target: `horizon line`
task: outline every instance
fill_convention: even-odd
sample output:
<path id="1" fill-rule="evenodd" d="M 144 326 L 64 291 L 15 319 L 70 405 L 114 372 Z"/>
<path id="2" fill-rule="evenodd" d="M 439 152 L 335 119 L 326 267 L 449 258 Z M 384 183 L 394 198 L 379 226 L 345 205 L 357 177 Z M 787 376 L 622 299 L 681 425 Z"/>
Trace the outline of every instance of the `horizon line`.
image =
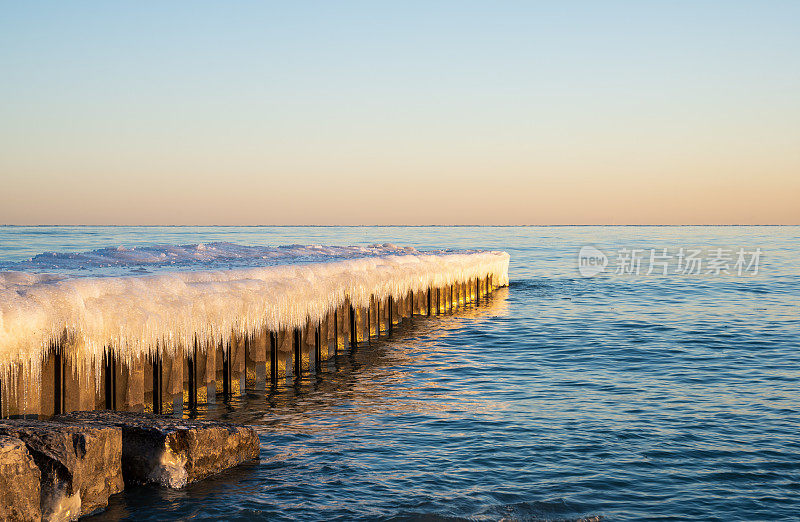
<path id="1" fill-rule="evenodd" d="M 718 224 L 698 223 L 676 224 L 654 224 L 630 223 L 626 224 L 606 223 L 563 223 L 541 224 L 441 224 L 437 223 L 425 224 L 101 224 L 68 223 L 64 224 L 0 224 L 0 227 L 132 227 L 147 228 L 170 227 L 198 227 L 219 228 L 223 227 L 236 228 L 244 227 L 253 228 L 279 227 L 284 228 L 318 227 L 341 228 L 415 228 L 438 227 L 606 227 L 610 226 L 627 227 L 749 227 L 755 226 L 772 227 L 787 227 L 800 226 L 800 223 L 773 223 L 769 224 L 755 223 L 726 223 Z"/>

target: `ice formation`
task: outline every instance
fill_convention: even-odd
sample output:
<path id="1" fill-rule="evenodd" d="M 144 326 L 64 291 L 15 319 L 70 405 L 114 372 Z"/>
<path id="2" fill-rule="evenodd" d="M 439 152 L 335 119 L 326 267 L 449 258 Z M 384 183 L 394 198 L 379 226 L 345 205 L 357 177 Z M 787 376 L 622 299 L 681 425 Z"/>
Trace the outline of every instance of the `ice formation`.
<path id="1" fill-rule="evenodd" d="M 88 272 L 124 257 L 127 268 L 158 265 L 162 253 L 151 249 L 135 260 L 130 250 L 103 251 L 103 256 L 55 254 L 49 257 L 69 260 L 68 267 L 49 262 L 52 273 L 37 273 L 32 265 L 29 271 L 0 271 L 0 379 L 15 374 L 20 365 L 35 374 L 52 342 L 68 343 L 71 355 L 92 366 L 100 363 L 104 349 L 113 349 L 123 361 L 161 349 L 174 354 L 191 346 L 194 340 L 215 343 L 234 334 L 250 334 L 264 328 L 272 330 L 303 326 L 308 320 L 317 321 L 349 299 L 354 306 L 369 306 L 371 295 L 381 299 L 491 275 L 496 286 L 507 285 L 509 256 L 504 252 L 423 252 L 386 245 L 367 247 L 301 247 L 280 248 L 238 247 L 219 243 L 215 253 L 196 244 L 194 250 L 205 250 L 205 255 L 186 254 L 187 247 L 171 247 L 185 252 L 172 258 L 180 261 L 181 269 L 134 276 L 75 276 L 75 259 L 87 266 Z M 237 248 L 240 261 L 272 265 L 211 271 L 208 266 L 223 267 Z"/>

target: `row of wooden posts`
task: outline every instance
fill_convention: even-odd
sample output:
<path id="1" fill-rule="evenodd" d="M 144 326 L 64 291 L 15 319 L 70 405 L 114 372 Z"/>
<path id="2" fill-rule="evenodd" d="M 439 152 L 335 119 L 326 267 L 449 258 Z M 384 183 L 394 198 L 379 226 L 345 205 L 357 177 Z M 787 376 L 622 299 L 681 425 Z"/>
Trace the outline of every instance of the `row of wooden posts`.
<path id="1" fill-rule="evenodd" d="M 454 284 L 382 300 L 372 298 L 368 307 L 354 307 L 347 301 L 318 322 L 309 322 L 302 328 L 284 329 L 243 336 L 232 334 L 229 341 L 203 347 L 197 339 L 185 355 L 174 356 L 157 349 L 150 355 L 126 361 L 110 350 L 106 352 L 99 369 L 81 363 L 68 354 L 60 343 L 53 343 L 42 367 L 40 381 L 33 384 L 22 378 L 22 371 L 14 386 L 0 386 L 0 417 L 47 417 L 64 412 L 80 410 L 107 409 L 181 415 L 195 411 L 200 405 L 228 400 L 248 390 L 265 390 L 292 377 L 295 381 L 306 372 L 320 372 L 322 361 L 334 357 L 343 349 L 353 349 L 382 335 L 391 337 L 394 325 L 414 316 L 431 316 L 449 312 L 471 303 L 477 303 L 496 288 L 490 275 Z"/>

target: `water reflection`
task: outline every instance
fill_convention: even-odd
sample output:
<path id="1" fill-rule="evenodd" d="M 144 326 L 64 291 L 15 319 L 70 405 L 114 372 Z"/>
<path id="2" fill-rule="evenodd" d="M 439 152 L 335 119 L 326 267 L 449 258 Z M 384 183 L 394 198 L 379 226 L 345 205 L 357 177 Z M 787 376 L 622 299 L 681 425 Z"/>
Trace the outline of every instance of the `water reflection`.
<path id="1" fill-rule="evenodd" d="M 281 429 L 286 428 L 286 422 L 295 419 L 308 428 L 306 415 L 310 412 L 318 412 L 331 404 L 343 411 L 345 415 L 368 415 L 377 408 L 425 409 L 440 408 L 435 390 L 416 384 L 412 368 L 434 366 L 440 371 L 455 368 L 458 363 L 451 350 L 442 351 L 438 350 L 442 340 L 465 328 L 481 329 L 484 322 L 508 315 L 508 288 L 500 288 L 478 305 L 471 305 L 455 310 L 452 314 L 429 317 L 419 316 L 395 326 L 392 338 L 373 339 L 353 350 L 340 351 L 339 356 L 323 362 L 321 374 L 304 373 L 298 383 L 280 384 L 265 392 L 249 392 L 245 395 L 234 398 L 227 404 L 219 403 L 199 412 L 200 417 L 267 426 L 279 425 Z M 424 393 L 426 400 L 421 404 L 408 402 L 408 391 Z M 275 416 L 281 416 L 280 422 L 276 422 Z"/>

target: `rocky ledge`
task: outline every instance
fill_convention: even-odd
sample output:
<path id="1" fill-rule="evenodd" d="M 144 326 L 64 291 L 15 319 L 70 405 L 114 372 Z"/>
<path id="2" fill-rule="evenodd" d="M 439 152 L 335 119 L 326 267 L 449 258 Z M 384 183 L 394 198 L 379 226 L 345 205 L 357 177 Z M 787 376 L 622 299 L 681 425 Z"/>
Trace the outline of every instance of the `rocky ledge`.
<path id="1" fill-rule="evenodd" d="M 122 472 L 126 484 L 156 483 L 166 487 L 179 488 L 249 460 L 257 458 L 259 454 L 259 440 L 254 430 L 250 427 L 208 421 L 186 420 L 133 413 L 106 411 L 85 411 L 56 416 L 55 421 L 85 426 L 100 427 L 113 427 L 122 431 Z"/>
<path id="2" fill-rule="evenodd" d="M 153 483 L 172 488 L 179 488 L 257 457 L 259 453 L 258 438 L 253 428 L 210 421 L 191 421 L 144 414 L 107 411 L 89 411 L 59 415 L 48 421 L 24 420 L 0 420 L 0 520 L 73 520 L 106 507 L 110 496 L 133 484 Z"/>
<path id="3" fill-rule="evenodd" d="M 40 495 L 40 487 L 41 473 L 21 440 L 0 434 L 0 519 L 7 520 L 36 520 L 41 518 Z"/>

